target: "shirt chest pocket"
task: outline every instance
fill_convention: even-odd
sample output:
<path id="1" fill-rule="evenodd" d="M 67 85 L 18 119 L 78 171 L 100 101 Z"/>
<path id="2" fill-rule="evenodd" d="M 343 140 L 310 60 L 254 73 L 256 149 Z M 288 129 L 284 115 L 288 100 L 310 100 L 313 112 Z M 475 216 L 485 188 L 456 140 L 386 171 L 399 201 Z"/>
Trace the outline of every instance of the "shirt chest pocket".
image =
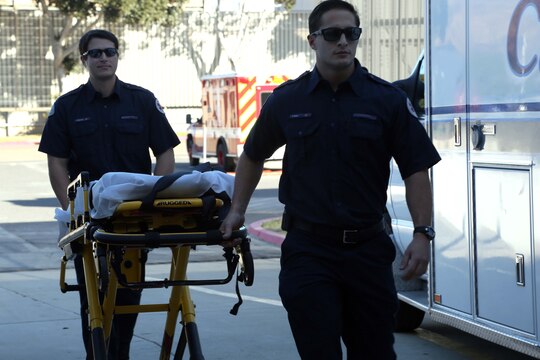
<path id="1" fill-rule="evenodd" d="M 144 127 L 143 120 L 138 116 L 132 115 L 127 115 L 125 116 L 121 116 L 115 124 L 116 130 L 121 134 L 139 134 L 143 132 Z"/>
<path id="2" fill-rule="evenodd" d="M 125 115 L 118 118 L 114 125 L 115 131 L 115 144 L 118 151 L 125 154 L 130 153 L 135 153 L 139 151 L 148 151 L 148 143 L 146 138 L 144 135 L 145 132 L 143 119 L 139 116 L 133 115 Z"/>
<path id="3" fill-rule="evenodd" d="M 342 146 L 346 147 L 343 152 L 347 156 L 352 156 L 352 159 L 362 162 L 367 161 L 367 157 L 371 157 L 384 151 L 385 144 L 384 137 L 384 129 L 381 119 L 373 115 L 367 114 L 353 114 L 346 127 L 347 136 L 349 140 L 342 143 Z"/>
<path id="4" fill-rule="evenodd" d="M 359 140 L 364 140 L 368 141 L 381 139 L 383 132 L 383 128 L 381 120 L 376 117 L 376 116 L 368 114 L 353 114 L 351 118 L 347 127 L 347 131 L 351 137 L 356 138 Z"/>
<path id="5" fill-rule="evenodd" d="M 70 130 L 73 141 L 73 151 L 79 156 L 88 156 L 96 153 L 100 143 L 97 120 L 89 117 L 80 117 L 82 118 L 77 118 L 72 121 Z"/>
<path id="6" fill-rule="evenodd" d="M 287 155 L 290 165 L 294 166 L 300 163 L 308 163 L 317 157 L 316 151 L 320 148 L 318 138 L 318 131 L 320 127 L 320 122 L 311 116 L 311 114 L 301 114 L 294 117 L 291 114 L 285 130 L 285 134 L 287 139 Z"/>
<path id="7" fill-rule="evenodd" d="M 89 117 L 82 118 L 78 118 L 73 121 L 73 137 L 81 137 L 90 136 L 97 132 L 98 125 L 96 120 Z"/>

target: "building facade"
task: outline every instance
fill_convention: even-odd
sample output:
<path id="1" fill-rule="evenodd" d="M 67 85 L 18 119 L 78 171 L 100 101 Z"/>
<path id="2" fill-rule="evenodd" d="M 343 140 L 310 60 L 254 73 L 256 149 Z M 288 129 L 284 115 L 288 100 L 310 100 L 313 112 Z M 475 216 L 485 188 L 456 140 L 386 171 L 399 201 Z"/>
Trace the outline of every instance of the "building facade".
<path id="1" fill-rule="evenodd" d="M 282 75 L 293 78 L 312 68 L 315 58 L 307 42 L 309 11 L 319 2 L 315 0 L 299 0 L 291 12 L 276 7 L 271 11 L 271 2 L 257 2 L 260 7 L 244 6 L 242 12 L 227 8 L 222 11 L 210 11 L 215 4 L 211 1 L 193 0 L 187 4 L 176 25 L 168 27 L 153 26 L 148 28 L 103 24 L 99 26 L 115 32 L 121 41 L 118 75 L 122 80 L 143 86 L 153 91 L 166 108 L 175 129 L 182 131 L 186 112 L 196 116 L 200 110 L 201 89 L 200 76 L 211 74 L 234 73 L 264 77 Z M 39 133 L 52 103 L 60 94 L 60 87 L 56 78 L 50 40 L 43 15 L 30 1 L 0 0 L 0 89 L 0 137 L 23 132 Z M 360 15 L 363 32 L 357 55 L 362 64 L 375 74 L 390 81 L 407 76 L 423 47 L 424 35 L 424 12 L 422 0 L 354 0 Z M 78 53 L 70 57 L 75 66 L 63 80 L 62 92 L 70 91 L 88 79 L 78 59 Z M 61 30 L 64 19 L 58 12 L 52 11 L 52 17 L 56 31 Z M 68 41 L 77 42 L 83 29 L 73 33 Z M 249 4 L 251 0 L 244 0 L 235 5 Z"/>

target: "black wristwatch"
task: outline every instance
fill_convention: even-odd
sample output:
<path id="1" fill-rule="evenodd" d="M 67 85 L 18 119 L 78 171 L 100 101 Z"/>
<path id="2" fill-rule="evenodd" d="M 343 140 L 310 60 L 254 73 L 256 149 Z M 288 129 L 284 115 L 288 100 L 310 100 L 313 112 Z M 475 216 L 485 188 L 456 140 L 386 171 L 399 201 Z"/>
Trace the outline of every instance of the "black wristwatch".
<path id="1" fill-rule="evenodd" d="M 417 226 L 419 227 L 415 227 L 413 234 L 420 233 L 424 234 L 427 238 L 430 241 L 434 239 L 436 234 L 435 233 L 434 229 L 430 226 Z"/>

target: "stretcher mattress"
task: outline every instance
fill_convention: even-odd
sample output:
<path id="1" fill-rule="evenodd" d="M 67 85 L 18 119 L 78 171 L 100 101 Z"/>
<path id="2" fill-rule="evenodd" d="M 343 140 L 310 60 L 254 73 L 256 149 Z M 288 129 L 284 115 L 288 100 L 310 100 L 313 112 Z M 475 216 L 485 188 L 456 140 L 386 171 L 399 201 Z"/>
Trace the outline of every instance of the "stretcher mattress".
<path id="1" fill-rule="evenodd" d="M 112 216 L 120 203 L 127 201 L 140 200 L 151 192 L 155 184 L 162 176 L 121 172 L 111 172 L 102 176 L 99 180 L 91 182 L 90 187 L 91 206 L 89 215 L 94 219 L 104 219 Z M 233 194 L 234 177 L 221 171 L 208 171 L 204 172 L 194 171 L 180 177 L 167 188 L 157 193 L 156 198 L 177 198 L 200 197 L 210 190 L 219 193 L 225 192 L 231 199 Z M 81 215 L 84 210 L 82 188 L 78 188 L 75 203 L 75 215 Z M 64 224 L 69 222 L 70 216 L 70 209 L 65 211 L 57 208 L 55 212 L 55 219 Z"/>

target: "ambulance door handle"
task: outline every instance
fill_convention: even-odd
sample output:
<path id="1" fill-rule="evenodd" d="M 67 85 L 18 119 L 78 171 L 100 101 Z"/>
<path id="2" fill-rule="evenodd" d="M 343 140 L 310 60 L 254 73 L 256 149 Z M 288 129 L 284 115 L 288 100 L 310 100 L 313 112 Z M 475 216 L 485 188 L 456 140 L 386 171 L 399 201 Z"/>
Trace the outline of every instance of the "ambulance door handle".
<path id="1" fill-rule="evenodd" d="M 524 259 L 524 255 L 520 254 L 516 254 L 516 281 L 518 286 L 525 286 L 525 276 Z"/>
<path id="2" fill-rule="evenodd" d="M 454 144 L 456 147 L 461 146 L 461 119 L 460 117 L 456 117 L 452 120 L 454 120 Z"/>

